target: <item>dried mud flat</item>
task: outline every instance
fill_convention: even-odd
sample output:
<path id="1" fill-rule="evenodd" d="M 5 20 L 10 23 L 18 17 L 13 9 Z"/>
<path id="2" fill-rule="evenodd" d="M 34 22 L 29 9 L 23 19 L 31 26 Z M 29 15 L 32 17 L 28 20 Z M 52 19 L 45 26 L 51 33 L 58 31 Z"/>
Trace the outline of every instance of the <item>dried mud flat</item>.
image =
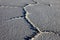
<path id="1" fill-rule="evenodd" d="M 0 40 L 60 40 L 60 0 L 0 0 Z"/>

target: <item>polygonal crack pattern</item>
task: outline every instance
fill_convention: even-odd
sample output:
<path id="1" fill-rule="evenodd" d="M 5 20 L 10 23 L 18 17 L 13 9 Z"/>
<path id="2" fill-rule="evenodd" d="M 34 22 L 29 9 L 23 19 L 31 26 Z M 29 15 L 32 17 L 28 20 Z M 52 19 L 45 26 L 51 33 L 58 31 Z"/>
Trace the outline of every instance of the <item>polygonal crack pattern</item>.
<path id="1" fill-rule="evenodd" d="M 0 0 L 0 40 L 30 40 L 31 39 L 32 40 L 32 38 L 36 36 L 37 35 L 38 35 L 37 33 L 41 32 L 39 31 L 44 32 L 39 36 L 38 37 L 37 39 L 35 38 L 34 40 L 40 40 L 41 37 L 41 40 L 50 40 L 48 39 L 53 40 L 59 40 L 60 39 L 58 35 L 60 35 L 60 4 L 59 6 L 60 2 L 59 0 L 55 1 L 57 0 L 51 0 L 53 1 L 49 0 L 51 1 L 47 0 L 48 1 L 44 0 L 46 1 L 42 0 L 26 0 L 28 1 L 24 0 Z M 28 6 L 26 6 L 30 4 L 36 4 L 38 5 L 34 5 L 32 6 L 33 5 Z M 26 14 L 27 11 L 29 13 L 28 17 Z M 39 30 L 36 28 L 37 26 L 39 29 Z M 50 32 L 48 33 L 43 33 L 45 32 Z M 26 15 L 28 18 L 27 20 Z M 25 6 L 26 10 L 24 8 Z M 34 27 L 35 24 L 36 27 Z"/>
<path id="2" fill-rule="evenodd" d="M 26 12 L 24 8 L 26 6 L 30 4 L 32 4 L 37 3 L 32 0 L 26 0 L 28 1 L 22 0 L 0 0 L 0 40 L 29 40 L 35 36 L 35 34 L 36 36 L 39 31 L 35 28 L 34 27 L 28 20 L 27 18 L 26 20 Z M 31 29 L 32 29 L 32 30 L 31 31 Z"/>

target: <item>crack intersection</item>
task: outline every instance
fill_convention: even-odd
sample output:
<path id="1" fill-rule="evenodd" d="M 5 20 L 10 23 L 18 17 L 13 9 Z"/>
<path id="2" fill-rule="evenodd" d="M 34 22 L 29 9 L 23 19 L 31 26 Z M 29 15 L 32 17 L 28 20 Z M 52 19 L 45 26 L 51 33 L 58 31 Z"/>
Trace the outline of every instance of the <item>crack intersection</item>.
<path id="1" fill-rule="evenodd" d="M 39 31 L 36 27 L 32 26 L 34 25 L 30 23 L 32 22 L 28 22 L 30 21 L 26 18 L 27 14 L 26 16 L 27 13 L 25 9 L 24 8 L 28 5 L 30 4 L 26 4 L 23 6 L 21 6 L 17 5 L 19 6 L 13 5 L 0 5 L 0 8 L 16 8 L 21 7 L 23 11 L 22 13 L 24 14 L 21 16 L 17 16 L 9 18 L 8 22 L 10 20 L 22 18 L 29 24 L 29 28 L 32 30 L 34 30 L 34 32 L 30 35 L 25 37 L 24 40 L 29 40 L 35 37 L 35 34 L 36 36 L 39 32 Z M 37 4 L 37 2 L 33 1 L 34 2 L 36 2 L 31 4 Z"/>

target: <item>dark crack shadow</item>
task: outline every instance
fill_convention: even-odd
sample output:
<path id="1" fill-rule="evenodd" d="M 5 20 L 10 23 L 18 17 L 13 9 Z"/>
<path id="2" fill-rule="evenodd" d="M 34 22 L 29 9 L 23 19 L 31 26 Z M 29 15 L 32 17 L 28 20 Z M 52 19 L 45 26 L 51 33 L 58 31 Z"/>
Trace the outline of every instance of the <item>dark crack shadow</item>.
<path id="1" fill-rule="evenodd" d="M 26 12 L 24 8 L 23 9 L 23 14 L 25 15 L 22 16 L 29 25 L 30 25 L 30 29 L 34 30 L 36 32 L 33 32 L 33 34 L 29 36 L 27 36 L 23 39 L 27 40 L 30 40 L 31 39 L 36 35 L 38 34 L 36 33 L 39 33 L 38 29 L 33 26 L 26 17 Z"/>
<path id="2" fill-rule="evenodd" d="M 0 5 L 0 8 L 2 6 L 7 7 L 5 6 L 14 7 L 21 7 L 23 11 L 22 13 L 24 14 L 21 16 L 16 16 L 8 19 L 11 20 L 16 18 L 20 18 L 21 17 L 22 18 L 23 17 L 25 21 L 29 24 L 30 29 L 36 31 L 34 32 L 29 36 L 27 36 L 23 39 L 25 40 L 29 40 L 33 38 L 34 36 L 35 38 L 35 34 L 36 36 L 39 32 L 37 28 L 33 26 L 33 23 L 32 25 L 26 17 L 27 15 L 26 14 L 26 10 L 23 8 L 25 7 L 30 4 L 25 4 L 24 6 L 20 6 L 12 5 Z M 34 3 L 37 4 L 37 2 Z"/>
<path id="3" fill-rule="evenodd" d="M 36 34 L 37 36 L 37 32 L 33 32 L 33 34 L 29 36 L 27 36 L 23 39 L 28 40 L 29 40 L 35 37 Z"/>
<path id="4" fill-rule="evenodd" d="M 24 8 L 25 7 L 30 4 L 27 4 L 23 7 L 22 8 L 23 12 L 22 10 L 23 15 L 21 16 L 16 16 L 8 19 L 10 20 L 18 18 L 22 17 L 20 18 L 24 18 L 24 19 L 29 25 L 29 27 L 30 29 L 36 31 L 34 32 L 29 36 L 27 36 L 23 39 L 25 40 L 29 40 L 31 39 L 36 35 L 38 34 L 36 33 L 40 33 L 39 32 L 36 27 L 33 26 L 26 17 L 26 12 Z M 18 6 L 17 5 L 17 7 L 18 7 Z"/>
<path id="5" fill-rule="evenodd" d="M 28 40 L 29 40 L 33 38 L 34 36 L 35 38 L 35 34 L 36 36 L 39 32 L 37 28 L 33 26 L 34 25 L 30 23 L 32 22 L 28 22 L 30 21 L 26 18 L 27 14 L 26 16 L 26 10 L 23 8 L 25 7 L 29 5 L 30 4 L 26 4 L 22 9 L 23 10 L 22 14 L 23 12 L 23 16 L 20 16 L 24 18 L 26 22 L 30 25 L 30 29 L 36 31 L 34 32 L 33 33 L 33 34 L 29 36 L 27 36 L 23 39 Z"/>

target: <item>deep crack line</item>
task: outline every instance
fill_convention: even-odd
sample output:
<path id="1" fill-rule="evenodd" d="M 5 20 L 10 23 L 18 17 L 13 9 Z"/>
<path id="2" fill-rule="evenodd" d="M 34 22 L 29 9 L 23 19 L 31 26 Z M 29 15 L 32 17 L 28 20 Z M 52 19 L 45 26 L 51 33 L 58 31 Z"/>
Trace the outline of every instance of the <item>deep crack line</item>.
<path id="1" fill-rule="evenodd" d="M 28 17 L 27 19 L 28 16 L 27 11 L 26 13 L 25 8 L 23 8 L 24 12 L 23 11 L 24 15 L 23 16 L 26 22 L 30 24 L 31 28 L 29 28 L 38 32 L 39 32 L 36 28 L 36 26 L 35 28 L 31 21 L 29 21 Z"/>
<path id="2" fill-rule="evenodd" d="M 36 35 L 32 34 L 33 35 L 35 36 L 33 37 L 28 37 L 26 38 L 30 38 L 26 40 L 32 39 L 30 40 L 34 40 L 34 38 L 37 38 L 40 34 L 41 33 L 50 33 L 51 32 L 55 34 L 60 36 L 60 34 L 58 34 L 58 32 L 51 31 L 47 30 L 40 31 L 38 27 L 37 27 L 29 20 L 28 15 L 29 15 L 28 11 L 26 11 L 25 7 L 23 8 L 26 14 L 25 14 L 24 18 L 27 22 L 28 23 L 30 24 L 32 30 L 33 29 L 36 31 L 37 29 L 37 34 L 34 34 Z M 50 8 L 50 4 L 46 4 L 49 6 Z M 29 6 L 30 5 L 31 7 L 31 4 L 27 5 Z M 32 6 L 33 6 L 33 5 L 32 4 Z M 34 29 L 34 28 L 35 28 L 36 29 Z"/>
<path id="3" fill-rule="evenodd" d="M 24 38 L 26 40 L 30 40 L 31 38 L 31 40 L 36 36 L 38 36 L 41 31 L 40 31 L 38 27 L 37 27 L 29 20 L 28 15 L 29 14 L 26 10 L 24 6 L 23 9 L 23 14 L 25 14 L 21 17 L 24 17 L 25 21 L 30 25 L 30 29 L 34 30 L 35 32 L 31 35 Z M 29 5 L 30 5 L 30 4 L 29 3 Z"/>
<path id="4" fill-rule="evenodd" d="M 33 32 L 33 34 L 29 36 L 27 36 L 23 39 L 28 40 L 30 40 L 28 39 L 34 40 L 34 38 L 37 38 L 40 34 L 40 33 L 44 32 L 42 33 L 47 32 L 51 32 L 59 35 L 60 37 L 60 34 L 57 32 L 46 30 L 44 30 L 41 32 L 38 27 L 37 27 L 29 20 L 28 15 L 29 15 L 28 11 L 26 11 L 25 7 L 28 6 L 33 6 L 35 4 L 33 3 L 34 4 L 26 4 L 23 6 L 21 6 L 17 5 L 19 6 L 13 5 L 0 5 L 0 9 L 1 7 L 10 8 L 16 8 L 21 7 L 23 11 L 23 15 L 22 16 L 18 16 L 10 18 L 9 19 L 8 21 L 16 19 L 19 19 L 23 17 L 28 24 L 30 25 L 30 29 L 34 30 L 36 32 Z M 51 5 L 49 4 L 45 4 L 49 6 Z M 35 2 L 36 5 L 38 3 L 36 2 Z"/>
<path id="5" fill-rule="evenodd" d="M 23 11 L 22 13 L 24 14 L 22 16 L 18 16 L 10 18 L 9 19 L 8 21 L 14 20 L 15 19 L 24 18 L 25 21 L 30 25 L 30 29 L 35 31 L 32 33 L 32 35 L 27 36 L 23 39 L 28 40 L 29 40 L 33 38 L 37 35 L 39 34 L 37 33 L 40 33 L 39 29 L 36 27 L 35 26 L 28 18 L 28 13 L 25 9 L 26 5 L 27 6 L 31 4 L 26 4 L 24 6 L 20 6 L 12 5 L 0 5 L 0 8 L 16 8 L 21 7 Z M 36 4 L 37 2 L 33 3 L 32 4 Z"/>
<path id="6" fill-rule="evenodd" d="M 0 9 L 1 7 L 10 8 L 16 8 L 21 7 L 23 11 L 23 15 L 22 16 L 18 16 L 10 18 L 8 21 L 21 18 L 23 17 L 26 22 L 30 25 L 30 29 L 34 30 L 36 32 L 33 32 L 33 34 L 29 36 L 27 36 L 23 39 L 27 40 L 31 40 L 29 39 L 34 40 L 34 38 L 36 38 L 40 35 L 41 35 L 42 32 L 44 33 L 44 32 L 48 33 L 46 32 L 51 32 L 59 35 L 60 36 L 60 34 L 58 34 L 58 32 L 51 31 L 47 30 L 42 30 L 44 31 L 41 32 L 38 27 L 37 27 L 30 21 L 28 17 L 29 13 L 26 11 L 25 7 L 28 6 L 34 6 L 32 5 L 37 4 L 37 2 L 33 1 L 36 3 L 30 4 L 26 4 L 23 6 L 21 6 L 17 5 L 19 6 L 13 5 L 0 5 Z M 51 5 L 49 4 L 44 4 L 49 6 Z"/>
<path id="7" fill-rule="evenodd" d="M 27 40 L 29 40 L 33 38 L 37 35 L 39 34 L 37 33 L 40 33 L 37 27 L 33 26 L 35 25 L 31 23 L 33 22 L 29 21 L 30 20 L 26 17 L 28 17 L 28 13 L 25 9 L 26 6 L 30 4 L 26 4 L 25 6 L 21 7 L 23 11 L 22 13 L 24 14 L 21 16 L 17 16 L 9 18 L 10 19 L 6 22 L 16 19 L 24 18 L 26 22 L 30 25 L 30 29 L 36 31 L 34 32 L 30 35 L 25 37 L 24 39 Z M 0 7 L 9 8 L 7 7 L 12 8 L 17 8 L 21 6 L 13 6 L 9 5 L 11 6 L 5 5 L 2 6 L 1 4 Z"/>

